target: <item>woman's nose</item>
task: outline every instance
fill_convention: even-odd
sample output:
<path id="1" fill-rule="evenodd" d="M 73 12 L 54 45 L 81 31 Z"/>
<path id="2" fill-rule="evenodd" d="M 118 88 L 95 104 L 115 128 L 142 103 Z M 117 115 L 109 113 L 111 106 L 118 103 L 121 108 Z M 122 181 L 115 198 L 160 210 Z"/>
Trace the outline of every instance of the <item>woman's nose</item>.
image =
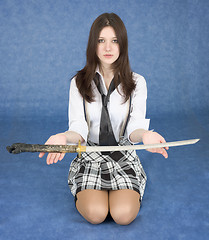
<path id="1" fill-rule="evenodd" d="M 110 51 L 111 49 L 111 43 L 110 42 L 106 42 L 105 49 L 106 51 Z"/>

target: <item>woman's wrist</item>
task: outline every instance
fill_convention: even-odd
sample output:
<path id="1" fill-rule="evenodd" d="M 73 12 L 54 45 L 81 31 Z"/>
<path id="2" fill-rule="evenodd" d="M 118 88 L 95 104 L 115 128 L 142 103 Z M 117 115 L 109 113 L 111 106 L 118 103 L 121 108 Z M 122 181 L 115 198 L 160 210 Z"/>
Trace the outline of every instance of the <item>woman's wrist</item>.
<path id="1" fill-rule="evenodd" d="M 149 134 L 154 132 L 154 130 L 148 130 L 144 131 L 144 133 L 142 135 L 142 142 L 143 140 L 143 139 L 147 137 L 148 134 L 149 136 Z"/>
<path id="2" fill-rule="evenodd" d="M 137 129 L 131 133 L 129 137 L 130 141 L 134 143 L 138 143 L 142 141 L 143 139 L 144 133 L 145 135 L 148 131 L 149 130 L 141 129 Z"/>
<path id="3" fill-rule="evenodd" d="M 67 143 L 73 143 L 78 144 L 79 141 L 82 143 L 85 141 L 81 135 L 73 131 L 67 131 L 63 133 L 60 134 L 62 134 L 66 137 Z"/>

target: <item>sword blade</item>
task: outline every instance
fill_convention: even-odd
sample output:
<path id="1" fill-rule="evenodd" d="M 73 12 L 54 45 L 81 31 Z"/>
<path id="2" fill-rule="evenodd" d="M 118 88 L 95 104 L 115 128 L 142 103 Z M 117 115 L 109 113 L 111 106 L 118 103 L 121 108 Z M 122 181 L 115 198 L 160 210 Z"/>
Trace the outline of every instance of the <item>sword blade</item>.
<path id="1" fill-rule="evenodd" d="M 86 146 L 86 152 L 100 152 L 117 151 L 134 150 L 141 150 L 157 148 L 172 147 L 187 145 L 193 144 L 197 143 L 200 139 L 189 139 L 191 140 L 187 140 L 170 142 L 155 144 L 138 145 L 134 145 L 116 146 Z"/>

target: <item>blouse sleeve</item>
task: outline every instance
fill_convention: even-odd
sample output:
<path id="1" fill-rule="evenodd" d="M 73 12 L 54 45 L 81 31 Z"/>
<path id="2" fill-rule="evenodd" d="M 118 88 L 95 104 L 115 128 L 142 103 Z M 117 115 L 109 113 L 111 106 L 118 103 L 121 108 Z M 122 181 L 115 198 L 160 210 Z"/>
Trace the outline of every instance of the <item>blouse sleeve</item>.
<path id="1" fill-rule="evenodd" d="M 127 135 L 129 139 L 130 134 L 137 129 L 143 129 L 148 130 L 149 126 L 150 119 L 147 119 L 145 118 L 146 114 L 146 108 L 147 92 L 147 88 L 145 79 L 141 75 L 137 74 L 134 73 L 134 79 L 136 83 L 136 87 L 133 93 L 132 94 L 132 100 L 131 107 L 130 118 L 127 127 Z"/>
<path id="2" fill-rule="evenodd" d="M 83 99 L 76 85 L 76 82 L 74 77 L 71 81 L 69 95 L 69 107 L 68 111 L 69 127 L 68 131 L 73 131 L 81 135 L 85 141 L 86 142 L 87 141 L 88 131 L 88 126 L 86 121 L 84 112 Z"/>

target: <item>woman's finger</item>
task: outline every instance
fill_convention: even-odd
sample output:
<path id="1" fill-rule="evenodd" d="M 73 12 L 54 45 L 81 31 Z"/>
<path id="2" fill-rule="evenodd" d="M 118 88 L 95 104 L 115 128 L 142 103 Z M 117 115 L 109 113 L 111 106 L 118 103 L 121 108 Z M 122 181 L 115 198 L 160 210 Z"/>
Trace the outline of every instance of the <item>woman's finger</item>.
<path id="1" fill-rule="evenodd" d="M 48 153 L 46 161 L 48 165 L 50 165 L 51 153 Z"/>
<path id="2" fill-rule="evenodd" d="M 153 149 L 148 149 L 146 150 L 153 153 L 157 153 L 162 154 L 165 158 L 169 158 L 168 157 L 167 151 L 163 148 L 151 148 Z"/>
<path id="3" fill-rule="evenodd" d="M 43 152 L 42 151 L 39 155 L 39 158 L 42 158 L 43 157 L 45 153 Z"/>
<path id="4" fill-rule="evenodd" d="M 162 155 L 166 158 L 168 158 L 168 154 L 166 150 L 164 148 L 162 151 Z"/>
<path id="5" fill-rule="evenodd" d="M 47 163 L 48 165 L 53 164 L 55 157 L 56 154 L 54 153 L 49 153 L 47 157 Z"/>
<path id="6" fill-rule="evenodd" d="M 161 148 L 158 150 L 156 151 L 161 154 L 166 158 L 168 157 L 167 151 L 163 148 Z"/>
<path id="7" fill-rule="evenodd" d="M 52 162 L 57 163 L 59 159 L 61 154 L 59 153 L 58 152 L 55 156 L 54 161 Z"/>
<path id="8" fill-rule="evenodd" d="M 64 158 L 65 154 L 66 153 L 61 153 L 59 158 L 59 162 L 60 161 Z"/>
<path id="9" fill-rule="evenodd" d="M 161 139 L 160 142 L 162 143 L 166 143 L 166 141 L 161 135 Z M 165 147 L 164 149 L 169 150 L 169 147 Z M 165 150 L 165 152 L 166 152 L 166 151 Z"/>
<path id="10" fill-rule="evenodd" d="M 156 153 L 157 151 L 157 149 L 156 148 L 153 148 L 149 149 L 145 149 L 148 151 L 152 153 Z"/>
<path id="11" fill-rule="evenodd" d="M 160 143 L 166 143 L 166 141 L 161 135 L 161 138 Z M 165 147 L 166 150 L 170 149 L 168 148 L 170 147 Z"/>
<path id="12" fill-rule="evenodd" d="M 47 161 L 46 159 L 48 165 L 55 163 L 57 163 L 57 162 L 62 160 L 64 158 L 65 154 L 66 153 L 49 153 L 47 157 Z"/>

